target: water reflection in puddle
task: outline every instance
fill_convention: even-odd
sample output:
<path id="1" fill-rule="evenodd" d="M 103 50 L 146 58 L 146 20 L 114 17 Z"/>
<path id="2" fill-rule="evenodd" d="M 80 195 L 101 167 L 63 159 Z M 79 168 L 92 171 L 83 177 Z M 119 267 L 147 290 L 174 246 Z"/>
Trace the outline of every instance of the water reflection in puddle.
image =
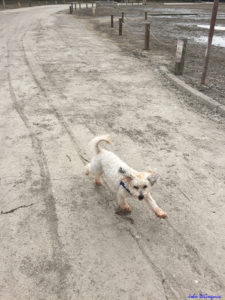
<path id="1" fill-rule="evenodd" d="M 216 46 L 223 47 L 225 47 L 225 36 L 215 36 L 214 35 L 212 44 Z M 207 44 L 208 40 L 208 37 L 206 36 L 200 36 L 202 37 L 198 37 L 194 38 L 195 41 L 203 44 Z"/>
<path id="2" fill-rule="evenodd" d="M 215 28 L 213 29 L 221 31 L 225 31 L 225 26 L 215 26 Z M 210 25 L 197 25 L 197 27 L 207 29 L 211 28 L 210 27 Z"/>

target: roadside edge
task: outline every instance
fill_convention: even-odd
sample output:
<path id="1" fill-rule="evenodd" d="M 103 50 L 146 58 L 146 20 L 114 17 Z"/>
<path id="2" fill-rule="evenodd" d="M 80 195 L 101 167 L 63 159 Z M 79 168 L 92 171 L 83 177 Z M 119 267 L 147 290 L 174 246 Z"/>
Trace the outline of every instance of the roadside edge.
<path id="1" fill-rule="evenodd" d="M 206 106 L 207 106 L 224 117 L 225 117 L 225 106 L 221 104 L 215 100 L 209 97 L 197 90 L 187 84 L 181 79 L 174 75 L 170 72 L 169 71 L 166 66 L 160 66 L 159 68 L 163 75 L 173 82 L 176 87 L 182 90 L 191 96 L 195 98 L 201 103 Z"/>

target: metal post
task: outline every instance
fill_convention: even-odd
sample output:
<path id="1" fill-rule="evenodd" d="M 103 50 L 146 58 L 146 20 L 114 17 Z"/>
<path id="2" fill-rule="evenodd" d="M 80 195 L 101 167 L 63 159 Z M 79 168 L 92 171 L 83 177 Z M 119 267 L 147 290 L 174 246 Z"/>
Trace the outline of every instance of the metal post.
<path id="1" fill-rule="evenodd" d="M 147 12 L 145 12 L 145 20 L 147 20 Z"/>
<path id="2" fill-rule="evenodd" d="M 119 18 L 119 36 L 123 35 L 122 34 L 122 18 Z"/>
<path id="3" fill-rule="evenodd" d="M 124 12 L 122 12 L 122 21 L 124 24 Z"/>
<path id="4" fill-rule="evenodd" d="M 111 15 L 111 28 L 115 27 L 114 26 L 114 22 L 113 15 Z"/>
<path id="5" fill-rule="evenodd" d="M 150 38 L 150 23 L 146 24 L 145 25 L 145 48 L 143 49 L 148 50 L 149 50 Z"/>
<path id="6" fill-rule="evenodd" d="M 5 0 L 2 0 L 3 9 L 5 9 Z"/>
<path id="7" fill-rule="evenodd" d="M 92 9 L 93 7 L 93 1 L 92 3 Z"/>
<path id="8" fill-rule="evenodd" d="M 76 2 L 73 4 L 75 4 L 74 9 L 76 10 L 77 9 L 76 6 Z"/>
<path id="9" fill-rule="evenodd" d="M 79 9 L 81 9 L 81 3 L 79 1 Z"/>
<path id="10" fill-rule="evenodd" d="M 216 21 L 217 14 L 218 8 L 219 0 L 214 0 L 214 4 L 213 6 L 211 20 L 209 33 L 208 40 L 208 45 L 205 54 L 204 67 L 201 80 L 201 84 L 205 84 L 206 75 L 207 75 L 208 66 L 210 55 L 211 46 L 214 32 L 214 29 Z"/>
<path id="11" fill-rule="evenodd" d="M 175 75 L 183 75 L 184 65 L 185 55 L 186 53 L 187 39 L 179 39 L 177 42 L 177 46 L 175 62 Z"/>
<path id="12" fill-rule="evenodd" d="M 86 3 L 86 8 L 88 8 L 88 3 Z"/>

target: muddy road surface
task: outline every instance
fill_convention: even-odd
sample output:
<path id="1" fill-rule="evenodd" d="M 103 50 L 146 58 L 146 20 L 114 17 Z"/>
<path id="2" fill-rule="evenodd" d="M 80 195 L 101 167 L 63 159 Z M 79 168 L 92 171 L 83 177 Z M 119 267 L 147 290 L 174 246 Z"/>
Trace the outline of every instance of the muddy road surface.
<path id="1" fill-rule="evenodd" d="M 224 205 L 225 161 L 224 150 L 225 146 L 224 121 L 218 117 L 198 108 L 186 96 L 170 87 L 163 77 L 147 62 L 123 51 L 110 40 L 94 31 L 91 23 L 62 12 L 63 6 L 48 6 L 0 12 L 0 91 L 1 95 L 0 118 L 0 241 L 0 300 L 50 299 L 54 300 L 125 299 L 175 300 L 188 299 L 189 294 L 200 293 L 225 297 L 224 285 L 225 279 L 224 259 L 225 255 L 225 229 Z M 133 200 L 129 203 L 133 210 L 130 216 L 115 215 L 115 197 L 106 186 L 96 188 L 92 180 L 84 176 L 84 166 L 91 157 L 87 145 L 90 139 L 101 133 L 110 133 L 113 141 L 112 150 L 133 167 L 141 170 L 149 166 L 160 174 L 161 178 L 153 190 L 153 195 L 159 204 L 168 214 L 168 220 L 159 220 L 142 202 Z"/>

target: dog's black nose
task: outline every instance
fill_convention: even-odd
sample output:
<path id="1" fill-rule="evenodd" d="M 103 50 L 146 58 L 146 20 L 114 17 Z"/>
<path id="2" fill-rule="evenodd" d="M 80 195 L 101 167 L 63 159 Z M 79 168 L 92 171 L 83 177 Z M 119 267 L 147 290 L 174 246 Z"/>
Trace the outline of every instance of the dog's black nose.
<path id="1" fill-rule="evenodd" d="M 138 198 L 139 200 L 143 200 L 144 198 L 144 196 L 143 195 L 139 195 Z"/>

